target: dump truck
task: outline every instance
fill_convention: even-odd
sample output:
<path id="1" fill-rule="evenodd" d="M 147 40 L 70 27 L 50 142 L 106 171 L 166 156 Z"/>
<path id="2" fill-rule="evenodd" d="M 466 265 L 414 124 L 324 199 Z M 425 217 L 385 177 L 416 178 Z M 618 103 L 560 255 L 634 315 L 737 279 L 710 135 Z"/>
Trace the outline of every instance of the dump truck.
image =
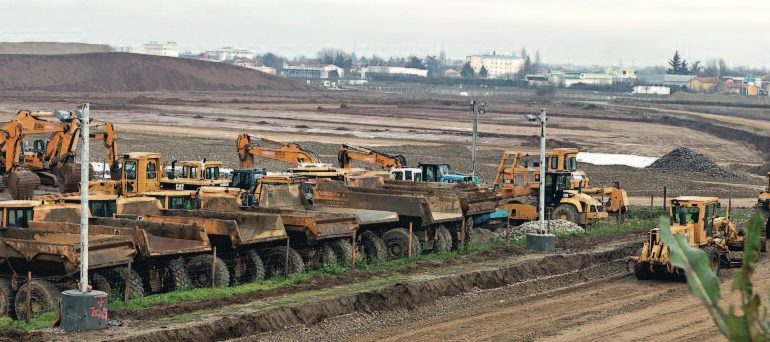
<path id="1" fill-rule="evenodd" d="M 58 215 L 47 210 L 41 201 L 14 200 L 0 202 L 0 209 L 2 213 L 2 227 L 0 233 L 0 316 L 14 314 L 16 318 L 22 319 L 57 308 L 60 291 L 74 287 L 79 279 L 80 263 L 79 257 L 80 239 L 79 234 L 28 228 L 33 218 L 44 219 Z M 136 250 L 131 238 L 112 234 L 89 234 L 89 276 L 94 288 L 109 291 L 107 275 L 112 274 L 120 276 L 127 274 L 127 265 L 135 258 Z M 27 282 L 27 272 L 32 272 L 33 280 Z M 27 309 L 28 296 L 32 305 Z"/>
<path id="2" fill-rule="evenodd" d="M 711 269 L 717 275 L 722 267 L 741 267 L 744 238 L 729 219 L 729 206 L 724 217 L 720 215 L 720 204 L 717 197 L 681 196 L 670 200 L 668 211 L 672 234 L 686 237 L 688 244 L 692 247 L 701 248 L 708 256 Z M 673 266 L 670 261 L 669 246 L 662 241 L 658 228 L 653 228 L 648 232 L 639 256 L 633 259 L 634 263 L 634 273 L 639 280 L 667 278 L 684 278 L 683 270 Z"/>
<path id="3" fill-rule="evenodd" d="M 458 196 L 420 191 L 391 190 L 387 191 L 363 186 L 350 186 L 341 181 L 319 178 L 312 181 L 312 205 L 322 207 L 351 208 L 395 212 L 399 218 L 398 222 L 383 223 L 376 232 L 384 241 L 391 258 L 405 257 L 410 254 L 419 254 L 421 250 L 440 252 L 451 250 L 453 243 L 453 234 L 463 236 L 462 226 L 463 218 L 462 206 Z M 349 177 L 348 182 L 358 183 L 382 181 L 377 177 Z M 414 233 L 410 236 L 408 228 L 411 224 Z M 411 241 L 411 253 L 408 247 Z"/>

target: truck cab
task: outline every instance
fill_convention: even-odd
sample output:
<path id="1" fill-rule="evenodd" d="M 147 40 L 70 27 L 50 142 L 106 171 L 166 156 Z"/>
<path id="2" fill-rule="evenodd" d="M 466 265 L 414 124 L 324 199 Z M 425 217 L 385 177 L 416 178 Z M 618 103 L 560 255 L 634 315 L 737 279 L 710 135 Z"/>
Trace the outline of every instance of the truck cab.
<path id="1" fill-rule="evenodd" d="M 259 178 L 266 175 L 267 173 L 266 169 L 239 169 L 233 171 L 232 178 L 230 186 L 236 188 L 246 190 L 250 190 L 255 189 L 258 183 Z"/>
<path id="2" fill-rule="evenodd" d="M 224 178 L 221 170 L 223 163 L 220 161 L 204 161 L 181 161 L 180 171 L 177 175 L 175 162 L 167 176 L 161 180 L 161 186 L 163 189 L 186 190 L 194 190 L 204 186 L 229 186 L 230 180 Z"/>
<path id="3" fill-rule="evenodd" d="M 59 222 L 76 223 L 80 221 L 80 206 L 75 204 L 53 203 L 48 203 L 38 200 L 11 200 L 7 201 L 0 201 L 0 210 L 2 213 L 2 228 L 29 228 L 29 222 L 34 221 L 44 221 L 51 218 Z"/>
<path id="4" fill-rule="evenodd" d="M 459 183 L 466 183 L 479 184 L 480 180 L 473 176 L 451 171 L 449 164 L 443 163 L 419 163 L 418 166 L 422 171 L 422 180 L 428 182 Z"/>
<path id="5" fill-rule="evenodd" d="M 394 180 L 398 180 L 419 182 L 423 180 L 422 175 L 423 170 L 420 168 L 391 168 L 390 172 Z"/>

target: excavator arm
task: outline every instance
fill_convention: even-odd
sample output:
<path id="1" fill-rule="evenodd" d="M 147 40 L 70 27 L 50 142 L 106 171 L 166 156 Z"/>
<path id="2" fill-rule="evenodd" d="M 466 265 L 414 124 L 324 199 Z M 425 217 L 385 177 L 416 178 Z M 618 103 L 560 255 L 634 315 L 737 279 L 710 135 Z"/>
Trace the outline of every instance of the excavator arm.
<path id="1" fill-rule="evenodd" d="M 31 199 L 34 194 L 34 191 L 40 181 L 37 175 L 22 168 L 22 164 L 21 143 L 24 132 L 21 124 L 15 121 L 9 121 L 0 128 L 0 163 L 2 163 L 2 179 L 0 179 L 0 184 L 4 190 L 7 188 L 13 199 Z"/>
<path id="2" fill-rule="evenodd" d="M 305 149 L 295 143 L 286 143 L 259 137 L 253 137 L 245 133 L 243 133 L 238 136 L 236 143 L 241 168 L 247 169 L 254 167 L 254 156 L 283 161 L 289 163 L 317 163 L 321 160 L 316 153 Z M 262 143 L 276 145 L 272 147 L 253 145 L 257 140 Z"/>
<path id="3" fill-rule="evenodd" d="M 352 168 L 352 161 L 355 160 L 379 167 L 383 169 L 398 168 L 402 168 L 407 166 L 407 162 L 405 157 L 401 155 L 396 155 L 380 152 L 373 150 L 348 144 L 342 144 L 338 153 L 338 159 L 340 167 L 345 168 Z"/>

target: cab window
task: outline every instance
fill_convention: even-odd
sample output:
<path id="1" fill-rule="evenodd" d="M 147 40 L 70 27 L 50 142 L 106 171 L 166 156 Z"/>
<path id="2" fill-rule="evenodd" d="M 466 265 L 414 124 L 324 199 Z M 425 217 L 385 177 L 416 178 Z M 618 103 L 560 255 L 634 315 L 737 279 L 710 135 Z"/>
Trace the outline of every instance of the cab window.
<path id="1" fill-rule="evenodd" d="M 169 209 L 175 209 L 192 210 L 196 209 L 195 200 L 189 197 L 169 197 Z"/>
<path id="2" fill-rule="evenodd" d="M 394 175 L 394 179 L 397 180 L 404 180 L 403 173 L 400 171 L 395 171 L 391 173 Z"/>
<path id="3" fill-rule="evenodd" d="M 412 171 L 408 170 L 405 170 L 404 173 L 404 180 L 413 180 L 413 175 Z"/>
<path id="4" fill-rule="evenodd" d="M 152 196 L 155 198 L 160 202 L 162 208 L 167 209 L 167 205 L 166 200 L 164 196 Z"/>
<path id="5" fill-rule="evenodd" d="M 219 167 L 207 167 L 205 171 L 205 179 L 209 179 L 211 180 L 220 178 L 220 172 Z"/>
<path id="6" fill-rule="evenodd" d="M 136 162 L 134 161 L 126 161 L 124 164 L 124 172 L 126 179 L 131 180 L 136 180 Z"/>
<path id="7" fill-rule="evenodd" d="M 554 170 L 558 169 L 558 158 L 554 157 L 551 157 L 550 160 L 550 167 L 553 171 Z"/>
<path id="8" fill-rule="evenodd" d="M 89 201 L 89 207 L 92 216 L 97 217 L 112 217 L 117 211 L 116 207 L 116 203 L 112 201 Z"/>
<path id="9" fill-rule="evenodd" d="M 193 179 L 197 178 L 197 167 L 190 167 L 190 173 L 189 178 L 193 178 Z"/>
<path id="10" fill-rule="evenodd" d="M 28 223 L 33 217 L 33 209 L 22 209 L 8 208 L 7 211 L 5 226 L 9 228 L 11 227 L 22 228 L 28 228 Z"/>
<path id="11" fill-rule="evenodd" d="M 416 172 L 413 177 L 416 182 L 422 181 L 422 173 L 420 172 Z"/>
<path id="12" fill-rule="evenodd" d="M 156 179 L 157 175 L 156 166 L 155 162 L 148 162 L 147 165 L 147 179 Z"/>
<path id="13" fill-rule="evenodd" d="M 574 155 L 573 157 L 569 157 L 567 160 L 569 165 L 568 166 L 568 170 L 571 171 L 576 171 L 577 169 L 577 163 L 576 158 Z"/>

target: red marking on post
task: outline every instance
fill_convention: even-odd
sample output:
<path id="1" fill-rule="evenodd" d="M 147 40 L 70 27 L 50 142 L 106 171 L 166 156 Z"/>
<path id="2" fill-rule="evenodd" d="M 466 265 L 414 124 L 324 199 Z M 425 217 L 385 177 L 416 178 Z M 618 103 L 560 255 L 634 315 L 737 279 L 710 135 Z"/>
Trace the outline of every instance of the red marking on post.
<path id="1" fill-rule="evenodd" d="M 109 319 L 108 316 L 108 310 L 104 306 L 106 296 L 97 296 L 96 306 L 90 308 L 90 313 L 91 317 L 93 317 L 106 321 Z"/>

